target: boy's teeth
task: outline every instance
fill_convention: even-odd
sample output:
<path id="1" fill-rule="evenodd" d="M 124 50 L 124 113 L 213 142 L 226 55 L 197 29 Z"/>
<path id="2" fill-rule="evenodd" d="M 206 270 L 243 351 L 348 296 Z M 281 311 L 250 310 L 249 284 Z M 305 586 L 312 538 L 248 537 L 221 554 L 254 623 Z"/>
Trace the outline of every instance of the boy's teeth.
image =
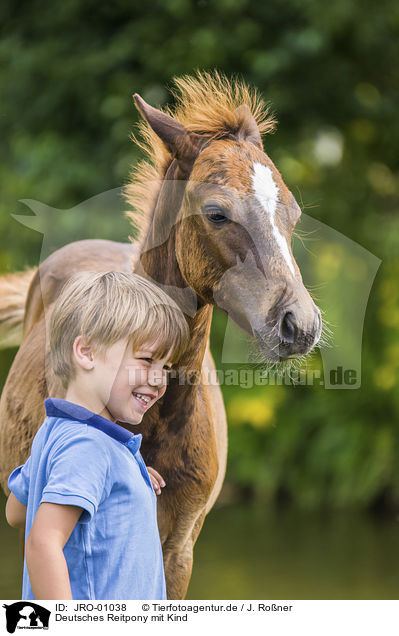
<path id="1" fill-rule="evenodd" d="M 133 392 L 133 394 L 137 397 L 143 402 L 147 404 L 150 400 L 151 399 L 146 396 L 144 396 L 141 394 Z"/>

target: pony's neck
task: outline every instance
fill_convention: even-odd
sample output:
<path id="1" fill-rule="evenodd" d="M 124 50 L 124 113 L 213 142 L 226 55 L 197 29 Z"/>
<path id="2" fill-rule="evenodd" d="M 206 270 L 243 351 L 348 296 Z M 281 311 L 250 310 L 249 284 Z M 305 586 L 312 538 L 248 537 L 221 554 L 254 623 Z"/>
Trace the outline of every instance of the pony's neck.
<path id="1" fill-rule="evenodd" d="M 194 291 L 190 289 L 181 272 L 176 255 L 176 233 L 178 229 L 175 223 L 178 212 L 181 206 L 188 177 L 181 174 L 176 160 L 173 160 L 165 174 L 152 215 L 147 233 L 141 244 L 135 268 L 135 272 L 155 282 L 169 294 L 181 308 L 185 314 L 190 330 L 190 342 L 186 351 L 179 363 L 179 369 L 184 369 L 188 371 L 200 371 L 205 352 L 210 330 L 213 310 L 212 306 L 201 301 Z"/>

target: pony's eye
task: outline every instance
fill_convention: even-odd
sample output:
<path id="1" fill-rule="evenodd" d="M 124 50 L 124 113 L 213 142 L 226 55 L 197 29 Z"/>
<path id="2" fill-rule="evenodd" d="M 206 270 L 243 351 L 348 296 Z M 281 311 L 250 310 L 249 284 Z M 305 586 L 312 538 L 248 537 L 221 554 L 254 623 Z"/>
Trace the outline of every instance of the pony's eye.
<path id="1" fill-rule="evenodd" d="M 211 222 L 217 224 L 222 224 L 228 222 L 229 218 L 224 214 L 222 209 L 217 206 L 213 205 L 204 206 L 203 210 L 207 219 Z"/>
<path id="2" fill-rule="evenodd" d="M 215 223 L 219 223 L 226 222 L 227 220 L 227 218 L 223 215 L 216 213 L 212 213 L 214 214 L 208 214 L 206 215 L 208 219 L 209 220 Z"/>

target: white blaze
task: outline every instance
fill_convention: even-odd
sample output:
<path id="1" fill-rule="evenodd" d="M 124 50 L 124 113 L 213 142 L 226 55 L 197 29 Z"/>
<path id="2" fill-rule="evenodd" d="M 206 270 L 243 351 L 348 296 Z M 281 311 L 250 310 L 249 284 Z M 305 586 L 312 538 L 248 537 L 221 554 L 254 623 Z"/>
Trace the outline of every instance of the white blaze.
<path id="1" fill-rule="evenodd" d="M 254 193 L 257 199 L 269 216 L 270 221 L 275 239 L 279 249 L 291 272 L 295 277 L 295 271 L 290 252 L 285 238 L 280 232 L 275 222 L 275 214 L 277 206 L 279 189 L 274 180 L 270 168 L 256 161 L 253 165 L 254 172 L 252 176 L 252 180 Z"/>

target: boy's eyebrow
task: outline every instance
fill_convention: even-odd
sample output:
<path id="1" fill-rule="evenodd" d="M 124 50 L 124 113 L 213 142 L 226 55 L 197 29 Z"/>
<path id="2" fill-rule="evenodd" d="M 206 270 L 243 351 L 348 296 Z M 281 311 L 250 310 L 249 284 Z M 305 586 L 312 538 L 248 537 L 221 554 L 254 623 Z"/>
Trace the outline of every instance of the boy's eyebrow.
<path id="1" fill-rule="evenodd" d="M 134 354 L 134 355 L 138 356 L 137 355 L 149 357 L 154 357 L 154 352 L 152 352 L 149 350 L 137 350 L 139 351 L 135 351 Z"/>
<path id="2" fill-rule="evenodd" d="M 148 348 L 146 348 L 142 347 L 144 348 L 139 348 L 135 350 L 133 350 L 133 353 L 136 354 L 140 353 L 141 354 L 146 353 L 146 354 L 150 353 L 151 355 L 155 352 Z"/>

